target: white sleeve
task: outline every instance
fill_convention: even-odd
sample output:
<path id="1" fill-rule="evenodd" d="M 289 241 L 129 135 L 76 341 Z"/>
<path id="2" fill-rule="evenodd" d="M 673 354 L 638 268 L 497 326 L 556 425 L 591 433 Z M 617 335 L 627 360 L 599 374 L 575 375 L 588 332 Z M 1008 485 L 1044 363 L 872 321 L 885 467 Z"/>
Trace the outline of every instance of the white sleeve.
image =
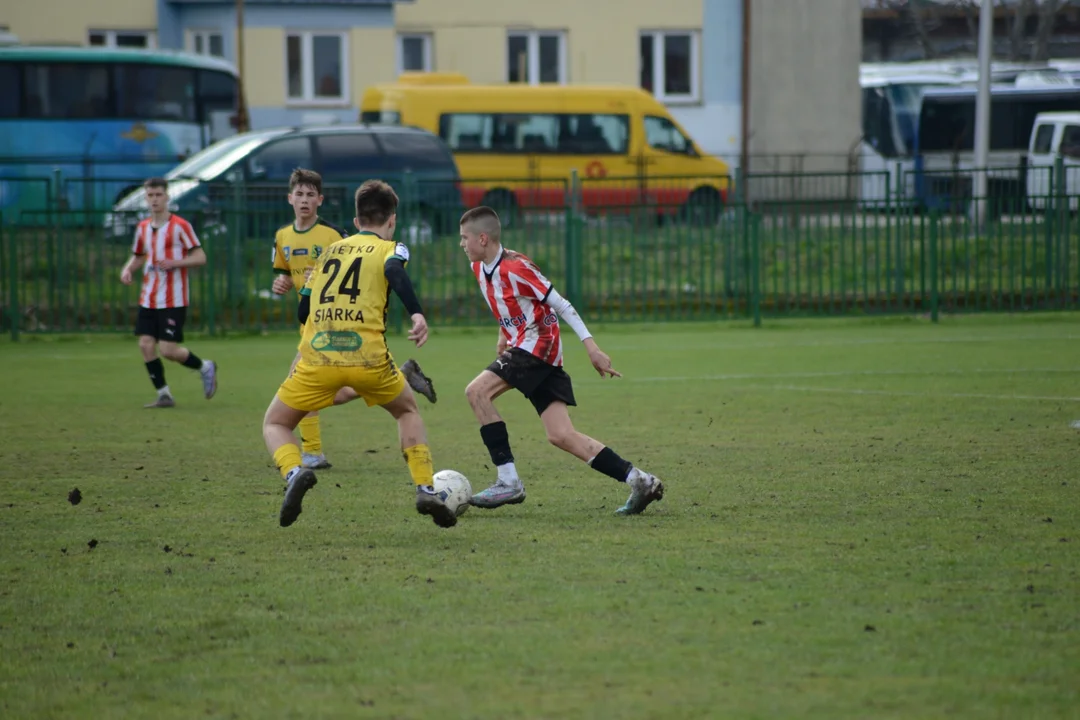
<path id="1" fill-rule="evenodd" d="M 592 336 L 584 322 L 571 303 L 563 297 L 552 287 L 548 294 L 546 302 L 574 331 L 582 342 Z"/>

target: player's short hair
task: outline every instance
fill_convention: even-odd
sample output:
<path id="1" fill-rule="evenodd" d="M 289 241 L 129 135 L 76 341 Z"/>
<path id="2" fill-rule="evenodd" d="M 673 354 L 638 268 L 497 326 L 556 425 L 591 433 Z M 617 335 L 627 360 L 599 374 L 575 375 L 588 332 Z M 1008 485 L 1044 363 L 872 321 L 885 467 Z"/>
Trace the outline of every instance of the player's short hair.
<path id="1" fill-rule="evenodd" d="M 488 235 L 494 239 L 499 240 L 501 232 L 501 223 L 498 214 L 493 208 L 486 206 L 479 206 L 466 211 L 462 216 L 459 224 L 463 227 L 468 225 L 474 228 L 479 232 Z"/>
<path id="2" fill-rule="evenodd" d="M 292 193 L 296 187 L 303 185 L 309 186 L 315 189 L 317 194 L 322 195 L 322 179 L 320 174 L 312 170 L 298 167 L 292 171 L 289 181 L 289 192 Z"/>
<path id="3" fill-rule="evenodd" d="M 143 184 L 144 189 L 159 188 L 167 192 L 168 186 L 167 180 L 162 177 L 152 177 L 145 180 Z"/>
<path id="4" fill-rule="evenodd" d="M 363 226 L 379 226 L 387 222 L 391 216 L 396 213 L 399 201 L 397 194 L 389 184 L 380 180 L 368 180 L 359 187 L 355 194 L 355 216 Z"/>

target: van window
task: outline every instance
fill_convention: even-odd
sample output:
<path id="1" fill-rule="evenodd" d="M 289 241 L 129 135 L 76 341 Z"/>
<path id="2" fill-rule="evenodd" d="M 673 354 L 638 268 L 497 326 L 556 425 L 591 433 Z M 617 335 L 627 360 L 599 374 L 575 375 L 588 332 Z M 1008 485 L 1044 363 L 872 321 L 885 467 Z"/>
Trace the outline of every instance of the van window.
<path id="1" fill-rule="evenodd" d="M 325 180 L 349 180 L 362 178 L 366 173 L 382 169 L 384 165 L 381 152 L 372 134 L 368 133 L 349 133 L 347 134 L 330 134 L 317 136 L 316 143 L 321 161 L 320 172 Z"/>
<path id="2" fill-rule="evenodd" d="M 690 142 L 669 119 L 655 116 L 646 116 L 644 120 L 645 132 L 647 143 L 651 148 L 672 153 L 689 154 L 692 146 Z"/>
<path id="3" fill-rule="evenodd" d="M 440 119 L 440 135 L 452 150 L 463 153 L 532 154 L 582 154 L 599 155 L 626 154 L 628 145 L 629 119 L 627 115 L 546 113 L 517 114 L 513 113 L 443 114 Z"/>
<path id="4" fill-rule="evenodd" d="M 248 161 L 248 175 L 250 180 L 274 182 L 287 182 L 293 170 L 298 167 L 312 168 L 313 162 L 309 137 L 294 137 L 266 145 L 254 154 Z"/>
<path id="5" fill-rule="evenodd" d="M 1036 154 L 1047 154 L 1051 152 L 1052 148 L 1052 144 L 1055 126 L 1043 124 L 1038 126 L 1035 139 L 1033 151 Z"/>
<path id="6" fill-rule="evenodd" d="M 360 115 L 360 121 L 363 123 L 376 124 L 397 125 L 401 125 L 401 113 L 394 111 L 380 111 L 362 111 Z"/>
<path id="7" fill-rule="evenodd" d="M 1064 128 L 1061 146 L 1061 154 L 1072 159 L 1080 159 L 1080 125 L 1068 125 Z"/>
<path id="8" fill-rule="evenodd" d="M 433 136 L 425 134 L 401 133 L 378 134 L 378 141 L 388 157 L 388 163 L 392 166 L 411 171 L 434 169 L 442 169 L 456 173 L 456 165 L 444 146 Z"/>

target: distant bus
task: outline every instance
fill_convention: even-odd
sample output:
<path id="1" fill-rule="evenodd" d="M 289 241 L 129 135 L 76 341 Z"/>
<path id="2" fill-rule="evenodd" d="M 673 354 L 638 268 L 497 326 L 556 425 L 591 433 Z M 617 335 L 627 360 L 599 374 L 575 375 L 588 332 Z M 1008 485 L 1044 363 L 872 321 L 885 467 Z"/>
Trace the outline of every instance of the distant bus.
<path id="1" fill-rule="evenodd" d="M 933 62 L 865 64 L 859 69 L 863 98 L 861 160 L 863 173 L 861 198 L 865 203 L 884 202 L 887 176 L 891 202 L 904 201 L 926 207 L 942 206 L 970 192 L 973 151 L 974 119 L 978 72 L 972 61 L 937 61 Z M 994 63 L 992 68 L 991 131 L 989 159 L 990 193 L 1014 197 L 1024 196 L 1023 164 L 1034 119 L 1038 113 L 1080 108 L 1080 89 L 1065 62 L 1051 62 L 1049 66 L 1026 63 Z"/>
<path id="2" fill-rule="evenodd" d="M 566 207 L 568 183 L 575 169 L 581 181 L 581 198 L 586 211 L 626 212 L 634 208 L 650 207 L 659 215 L 680 216 L 706 225 L 718 220 L 729 189 L 729 168 L 724 162 L 701 151 L 660 102 L 637 87 L 573 85 L 488 85 L 454 84 L 444 77 L 424 83 L 415 79 L 370 87 L 361 101 L 362 122 L 411 125 L 438 134 L 454 153 L 462 178 L 465 204 L 495 206 L 512 218 L 519 212 L 554 210 Z"/>
<path id="3" fill-rule="evenodd" d="M 147 176 L 162 175 L 188 156 L 234 131 L 229 123 L 238 106 L 238 80 L 234 67 L 221 59 L 185 53 L 137 49 L 13 46 L 0 48 L 0 194 L 0 210 L 5 222 L 17 222 L 23 211 L 66 209 L 106 210 Z"/>

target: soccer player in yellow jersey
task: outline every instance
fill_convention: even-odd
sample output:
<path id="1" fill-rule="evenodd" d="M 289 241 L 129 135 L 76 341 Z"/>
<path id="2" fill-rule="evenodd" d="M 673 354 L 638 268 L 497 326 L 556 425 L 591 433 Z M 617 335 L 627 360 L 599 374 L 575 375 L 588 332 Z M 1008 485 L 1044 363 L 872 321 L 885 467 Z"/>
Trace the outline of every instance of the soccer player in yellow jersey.
<path id="1" fill-rule="evenodd" d="M 302 287 L 306 281 L 305 273 L 329 246 L 349 235 L 343 230 L 322 219 L 317 212 L 323 201 L 321 176 L 313 171 L 297 167 L 290 176 L 288 202 L 294 211 L 295 221 L 280 228 L 276 231 L 273 259 L 273 268 L 276 275 L 272 287 L 274 294 L 284 295 L 294 287 Z M 320 419 L 317 412 L 311 412 L 299 423 L 302 451 L 303 466 L 312 469 L 325 469 L 331 467 L 322 448 Z M 345 401 L 355 399 L 354 395 L 340 398 Z"/>
<path id="2" fill-rule="evenodd" d="M 401 370 L 396 366 L 385 341 L 385 323 L 390 289 L 398 295 L 413 321 L 408 336 L 419 348 L 427 341 L 428 329 L 423 312 L 404 267 L 409 259 L 408 248 L 392 240 L 397 218 L 398 196 L 387 183 L 372 180 L 364 183 L 355 193 L 355 223 L 358 233 L 325 248 L 302 291 L 297 317 L 304 325 L 299 349 L 301 357 L 267 409 L 262 426 L 266 445 L 287 484 L 279 519 L 281 526 L 290 526 L 302 512 L 302 498 L 317 482 L 314 471 L 304 466 L 293 432 L 306 414 L 330 406 L 342 388 L 350 388 L 370 406 L 380 405 L 396 419 L 403 453 L 416 488 L 416 511 L 432 517 L 437 526 L 450 527 L 456 523 L 456 515 L 434 491 L 432 458 L 426 439 L 426 430 L 414 396 Z"/>

